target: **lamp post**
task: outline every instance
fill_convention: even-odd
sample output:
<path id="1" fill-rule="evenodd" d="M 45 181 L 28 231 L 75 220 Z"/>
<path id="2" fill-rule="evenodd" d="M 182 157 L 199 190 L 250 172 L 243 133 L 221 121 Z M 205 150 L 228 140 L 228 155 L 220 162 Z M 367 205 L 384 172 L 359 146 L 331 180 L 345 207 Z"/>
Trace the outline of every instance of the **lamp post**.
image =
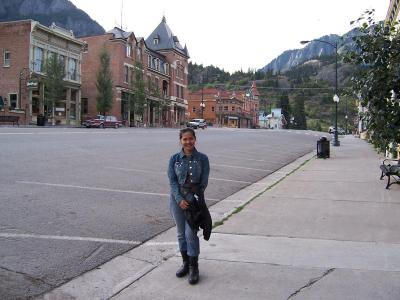
<path id="1" fill-rule="evenodd" d="M 338 128 L 337 124 L 338 114 L 338 104 L 339 100 L 338 93 L 338 46 L 337 42 L 333 43 L 323 40 L 316 39 L 312 41 L 324 43 L 329 45 L 333 47 L 335 51 L 335 93 L 333 97 L 333 101 L 335 102 L 335 126 L 334 137 L 333 146 L 340 146 L 340 143 L 338 139 Z M 302 44 L 307 44 L 311 42 L 311 41 L 307 40 L 299 42 Z"/>
<path id="2" fill-rule="evenodd" d="M 22 106 L 22 81 L 24 74 L 24 72 L 30 70 L 28 67 L 24 67 L 20 70 L 19 75 L 19 88 L 18 101 L 17 108 L 21 108 Z M 26 78 L 29 74 L 28 74 L 24 77 Z"/>
<path id="3" fill-rule="evenodd" d="M 203 95 L 203 88 L 202 86 L 201 101 L 200 106 L 201 116 L 202 120 L 204 117 L 204 111 L 205 105 Z"/>

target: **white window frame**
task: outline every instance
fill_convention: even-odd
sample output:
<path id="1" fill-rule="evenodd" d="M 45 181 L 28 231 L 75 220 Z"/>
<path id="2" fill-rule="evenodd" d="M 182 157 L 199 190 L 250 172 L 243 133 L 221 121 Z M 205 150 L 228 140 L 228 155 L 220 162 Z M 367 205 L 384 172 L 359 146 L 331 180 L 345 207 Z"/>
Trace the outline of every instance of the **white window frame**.
<path id="1" fill-rule="evenodd" d="M 11 65 L 11 52 L 8 50 L 4 50 L 3 53 L 3 67 L 10 67 Z"/>

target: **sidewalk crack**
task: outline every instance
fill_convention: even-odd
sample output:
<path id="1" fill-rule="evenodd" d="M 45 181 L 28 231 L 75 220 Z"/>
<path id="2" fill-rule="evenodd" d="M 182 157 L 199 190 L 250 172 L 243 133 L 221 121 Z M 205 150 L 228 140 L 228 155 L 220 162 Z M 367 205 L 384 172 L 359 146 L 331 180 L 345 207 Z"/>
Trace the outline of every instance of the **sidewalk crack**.
<path id="1" fill-rule="evenodd" d="M 295 296 L 299 293 L 304 289 L 310 287 L 317 282 L 335 270 L 335 268 L 331 268 L 326 271 L 319 277 L 310 279 L 308 283 L 302 287 L 297 290 L 288 297 L 287 300 L 288 300 Z"/>

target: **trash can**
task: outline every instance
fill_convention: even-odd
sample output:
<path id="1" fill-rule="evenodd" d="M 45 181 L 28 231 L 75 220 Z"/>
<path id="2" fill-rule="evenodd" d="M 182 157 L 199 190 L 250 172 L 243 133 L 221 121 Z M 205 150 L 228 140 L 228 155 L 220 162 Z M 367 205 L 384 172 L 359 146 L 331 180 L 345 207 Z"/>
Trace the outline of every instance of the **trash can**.
<path id="1" fill-rule="evenodd" d="M 317 142 L 317 157 L 319 158 L 323 158 L 325 159 L 330 157 L 330 144 L 327 138 L 325 137 L 321 137 Z"/>
<path id="2" fill-rule="evenodd" d="M 37 116 L 37 126 L 44 126 L 45 124 L 45 116 L 41 114 Z"/>

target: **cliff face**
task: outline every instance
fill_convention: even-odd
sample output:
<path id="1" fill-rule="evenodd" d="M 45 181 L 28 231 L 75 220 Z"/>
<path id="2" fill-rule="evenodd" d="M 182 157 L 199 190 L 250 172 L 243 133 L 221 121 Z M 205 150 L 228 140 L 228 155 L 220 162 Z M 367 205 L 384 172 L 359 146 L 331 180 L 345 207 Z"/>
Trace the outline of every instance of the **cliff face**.
<path id="1" fill-rule="evenodd" d="M 105 31 L 97 22 L 93 20 L 83 11 L 79 9 L 72 3 L 68 0 L 0 0 L 0 21 L 10 21 L 26 19 L 32 19 L 39 22 L 44 25 L 48 26 L 55 22 L 57 25 L 67 29 L 72 30 L 77 37 L 100 34 L 104 33 Z"/>
<path id="2" fill-rule="evenodd" d="M 288 50 L 284 52 L 261 69 L 261 70 L 265 72 L 271 70 L 275 73 L 280 72 L 284 72 L 303 63 L 312 59 L 331 55 L 335 53 L 334 47 L 330 46 L 329 44 L 323 43 L 313 40 L 301 49 Z M 340 53 L 349 49 L 353 49 L 354 46 L 351 38 L 357 33 L 356 30 L 351 30 L 351 31 L 342 36 L 334 35 L 335 34 L 328 35 L 318 38 L 318 40 L 322 40 L 333 44 L 338 43 L 338 52 Z"/>

